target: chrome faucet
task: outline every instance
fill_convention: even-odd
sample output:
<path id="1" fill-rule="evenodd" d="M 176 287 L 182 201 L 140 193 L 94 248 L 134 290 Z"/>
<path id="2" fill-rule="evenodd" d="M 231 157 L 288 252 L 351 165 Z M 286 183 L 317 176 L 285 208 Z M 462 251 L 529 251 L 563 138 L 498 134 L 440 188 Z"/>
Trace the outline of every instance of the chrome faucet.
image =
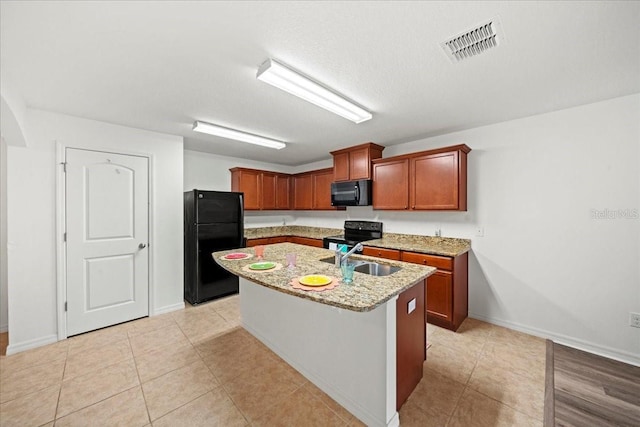
<path id="1" fill-rule="evenodd" d="M 343 263 L 348 260 L 349 256 L 350 256 L 355 252 L 363 249 L 363 245 L 361 243 L 357 243 L 352 249 L 340 258 L 340 265 L 341 267 Z"/>

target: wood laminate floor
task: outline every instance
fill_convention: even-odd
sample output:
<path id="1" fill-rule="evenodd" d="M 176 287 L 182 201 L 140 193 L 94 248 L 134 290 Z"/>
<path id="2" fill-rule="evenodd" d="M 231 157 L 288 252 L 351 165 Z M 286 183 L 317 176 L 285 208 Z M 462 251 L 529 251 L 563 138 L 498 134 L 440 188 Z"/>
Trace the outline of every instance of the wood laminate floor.
<path id="1" fill-rule="evenodd" d="M 640 427 L 640 368 L 554 343 L 553 348 L 553 380 L 555 420 L 555 426 L 631 426 Z"/>

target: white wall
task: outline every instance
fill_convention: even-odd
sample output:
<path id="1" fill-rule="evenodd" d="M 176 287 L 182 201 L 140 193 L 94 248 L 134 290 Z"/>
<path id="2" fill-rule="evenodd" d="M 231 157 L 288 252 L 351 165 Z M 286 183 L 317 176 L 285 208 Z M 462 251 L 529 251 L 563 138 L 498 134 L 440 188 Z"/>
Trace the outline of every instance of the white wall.
<path id="1" fill-rule="evenodd" d="M 0 332 L 7 332 L 8 328 L 8 315 L 7 292 L 8 288 L 7 259 L 7 190 L 6 186 L 7 182 L 7 145 L 4 137 L 0 136 Z"/>
<path id="2" fill-rule="evenodd" d="M 345 219 L 381 220 L 386 232 L 432 235 L 440 227 L 444 236 L 472 238 L 469 279 L 470 316 L 552 339 L 577 347 L 640 365 L 640 330 L 628 326 L 629 311 L 640 312 L 640 218 L 594 219 L 593 210 L 637 213 L 640 208 L 640 95 L 633 95 L 574 108 L 387 147 L 383 157 L 463 143 L 469 144 L 468 212 L 397 212 L 375 211 L 370 207 L 349 208 L 342 212 L 291 211 L 295 224 L 341 228 Z M 248 213 L 246 223 L 265 214 L 277 225 L 277 213 Z M 295 168 L 296 172 L 320 167 L 315 163 Z M 485 237 L 475 237 L 477 226 L 485 227 Z M 203 161 L 203 168 L 216 169 L 216 163 Z"/>
<path id="3" fill-rule="evenodd" d="M 184 191 L 189 191 L 194 189 L 218 191 L 231 191 L 231 174 L 228 170 L 234 167 L 241 167 L 287 173 L 294 173 L 294 168 L 283 165 L 276 165 L 267 163 L 210 154 L 201 152 L 184 150 Z M 258 227 L 279 225 L 292 223 L 295 218 L 290 212 L 286 211 L 279 212 L 272 211 L 268 212 L 253 212 L 245 215 L 245 227 Z M 247 150 L 251 149 L 251 145 L 247 143 Z"/>
<path id="4" fill-rule="evenodd" d="M 8 147 L 8 160 L 9 319 L 10 344 L 7 350 L 8 354 L 57 340 L 56 255 L 56 140 L 64 145 L 147 154 L 151 156 L 151 212 L 152 233 L 150 237 L 151 265 L 151 315 L 183 307 L 182 193 L 183 169 L 183 147 L 182 138 L 41 111 L 28 109 L 26 119 L 26 147 Z"/>

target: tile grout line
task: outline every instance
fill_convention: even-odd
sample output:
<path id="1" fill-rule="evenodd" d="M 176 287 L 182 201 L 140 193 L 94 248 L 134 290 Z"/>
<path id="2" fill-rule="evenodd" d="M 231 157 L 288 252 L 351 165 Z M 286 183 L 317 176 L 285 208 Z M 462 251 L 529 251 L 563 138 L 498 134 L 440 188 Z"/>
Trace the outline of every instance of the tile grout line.
<path id="1" fill-rule="evenodd" d="M 194 348 L 194 350 L 205 366 L 209 371 L 213 377 L 217 380 L 219 384 L 218 387 L 222 390 L 225 395 L 231 402 L 236 409 L 242 416 L 245 419 L 246 425 L 250 425 L 249 421 L 246 416 L 235 403 L 232 398 L 224 387 L 222 380 L 216 376 L 209 366 L 205 362 L 203 356 Z M 210 390 L 211 391 L 214 389 Z"/>
<path id="2" fill-rule="evenodd" d="M 147 418 L 149 422 L 150 426 L 152 423 L 148 405 L 142 382 L 138 368 L 137 363 L 131 342 L 131 338 L 128 333 L 128 330 L 127 333 L 127 337 L 133 358 L 135 368 L 139 383 L 140 390 L 145 404 L 145 408 L 147 413 Z"/>
<path id="3" fill-rule="evenodd" d="M 463 396 L 468 389 L 474 390 L 469 386 L 469 382 L 477 366 L 479 361 L 484 355 L 484 350 L 490 337 L 492 333 L 491 331 L 483 340 L 482 347 L 479 351 L 475 356 L 474 366 L 468 376 L 464 384 L 463 385 L 464 387 L 460 395 L 457 400 L 453 410 L 449 416 L 445 426 L 448 426 L 451 422 L 456 412 L 460 405 Z M 456 380 L 449 378 L 453 381 L 457 381 Z M 455 351 L 456 349 L 452 349 Z"/>
<path id="4" fill-rule="evenodd" d="M 58 418 L 58 413 L 60 402 L 61 395 L 64 382 L 64 377 L 66 370 L 69 355 L 70 347 L 70 341 L 67 345 L 65 357 L 65 363 L 63 369 L 62 375 L 60 379 L 60 388 L 58 393 L 58 397 L 54 414 L 54 418 L 53 420 L 55 426 L 55 422 Z M 64 338 L 67 339 L 69 338 Z"/>
<path id="5" fill-rule="evenodd" d="M 477 358 L 473 369 L 465 386 L 465 390 L 463 392 L 468 388 L 468 389 L 480 394 L 485 397 L 490 399 L 515 411 L 532 419 L 537 419 L 529 414 L 521 411 L 521 410 L 514 407 L 509 404 L 486 394 L 481 391 L 476 389 L 469 385 L 469 382 L 474 372 L 477 367 L 479 362 L 484 358 L 486 354 L 485 349 L 489 341 L 496 343 L 490 339 L 493 335 L 493 330 L 486 339 L 480 352 Z M 513 374 L 525 379 L 530 380 L 529 378 L 514 372 Z M 458 401 L 456 408 L 459 403 Z"/>

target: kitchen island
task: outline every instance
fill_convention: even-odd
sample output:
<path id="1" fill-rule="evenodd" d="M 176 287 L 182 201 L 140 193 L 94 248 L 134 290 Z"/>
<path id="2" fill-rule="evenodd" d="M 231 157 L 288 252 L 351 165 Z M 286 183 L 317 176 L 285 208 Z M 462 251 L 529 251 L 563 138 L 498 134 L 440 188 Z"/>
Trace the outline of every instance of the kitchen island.
<path id="1" fill-rule="evenodd" d="M 322 390 L 365 423 L 372 426 L 394 426 L 399 424 L 396 396 L 398 324 L 406 324 L 403 316 L 418 320 L 418 328 L 412 328 L 414 346 L 417 341 L 424 360 L 424 310 L 419 310 L 420 302 L 413 298 L 397 310 L 398 297 L 423 288 L 423 280 L 436 269 L 398 261 L 381 260 L 371 257 L 354 255 L 354 259 L 380 261 L 402 268 L 389 276 L 378 277 L 356 272 L 353 285 L 339 284 L 335 289 L 318 292 L 295 289 L 289 284 L 292 279 L 310 274 L 320 274 L 340 278 L 340 272 L 334 265 L 319 260 L 333 256 L 333 251 L 288 243 L 266 245 L 264 260 L 285 264 L 285 253 L 297 253 L 297 267 L 258 272 L 243 269 L 256 259 L 226 260 L 220 258 L 231 252 L 254 253 L 253 249 L 217 252 L 212 255 L 221 266 L 240 277 L 240 305 L 243 326 L 272 350 Z"/>

